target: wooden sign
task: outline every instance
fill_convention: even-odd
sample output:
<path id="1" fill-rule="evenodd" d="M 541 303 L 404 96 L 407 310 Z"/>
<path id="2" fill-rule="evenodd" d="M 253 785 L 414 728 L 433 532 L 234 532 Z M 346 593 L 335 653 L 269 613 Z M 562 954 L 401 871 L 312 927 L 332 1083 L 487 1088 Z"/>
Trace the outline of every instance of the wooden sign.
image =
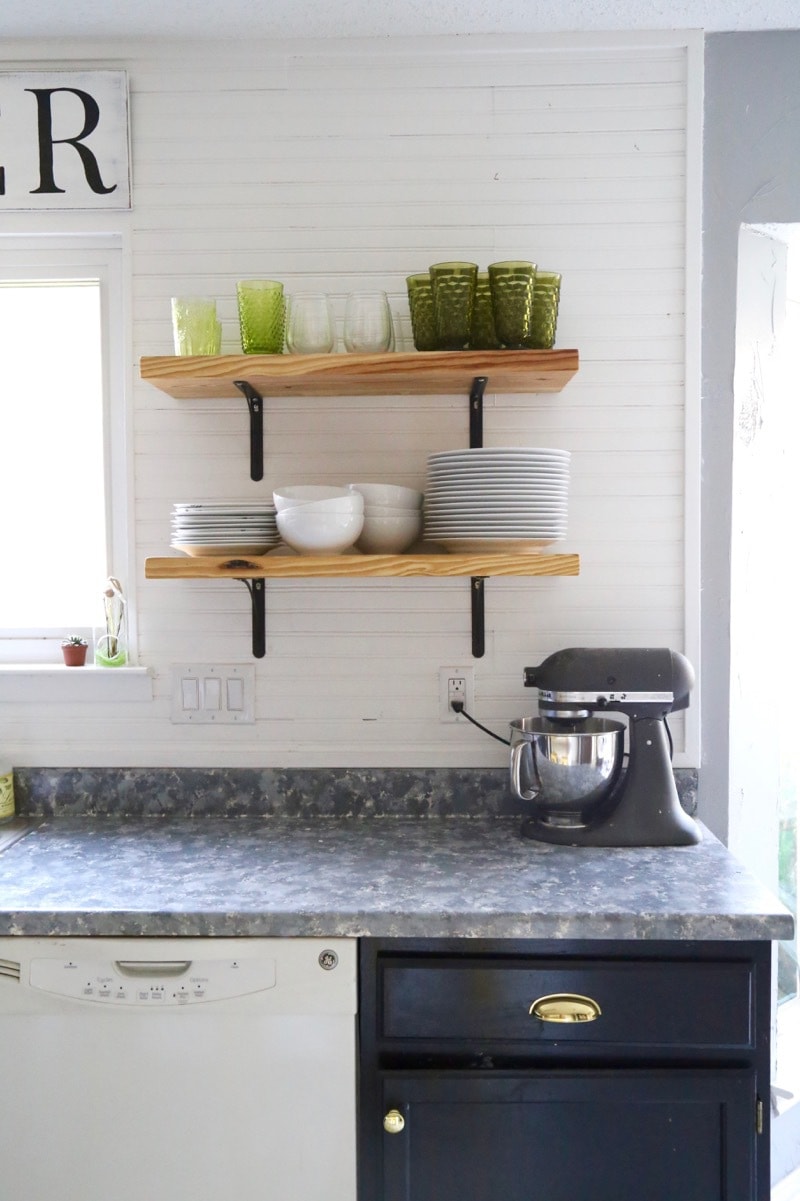
<path id="1" fill-rule="evenodd" d="M 0 73 L 0 211 L 25 210 L 130 209 L 131 199 L 127 75 L 124 71 L 92 71 Z"/>

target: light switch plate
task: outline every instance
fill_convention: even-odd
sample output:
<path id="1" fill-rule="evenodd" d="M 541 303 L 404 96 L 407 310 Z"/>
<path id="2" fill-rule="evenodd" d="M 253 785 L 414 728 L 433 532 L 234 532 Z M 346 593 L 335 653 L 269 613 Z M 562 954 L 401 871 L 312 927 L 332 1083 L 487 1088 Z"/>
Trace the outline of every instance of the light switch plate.
<path id="1" fill-rule="evenodd" d="M 251 664 L 181 664 L 172 666 L 171 721 L 175 724 L 253 724 L 255 720 L 255 667 Z"/>

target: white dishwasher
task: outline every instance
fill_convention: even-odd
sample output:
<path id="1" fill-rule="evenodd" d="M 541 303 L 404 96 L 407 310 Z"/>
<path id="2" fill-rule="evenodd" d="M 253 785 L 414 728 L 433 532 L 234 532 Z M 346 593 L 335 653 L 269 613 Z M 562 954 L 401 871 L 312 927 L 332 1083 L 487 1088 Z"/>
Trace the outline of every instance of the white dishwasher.
<path id="1" fill-rule="evenodd" d="M 16 1201 L 356 1201 L 356 1118 L 355 1014 L 357 1006 L 356 943 L 347 939 L 13 938 L 0 938 L 0 1198 Z"/>

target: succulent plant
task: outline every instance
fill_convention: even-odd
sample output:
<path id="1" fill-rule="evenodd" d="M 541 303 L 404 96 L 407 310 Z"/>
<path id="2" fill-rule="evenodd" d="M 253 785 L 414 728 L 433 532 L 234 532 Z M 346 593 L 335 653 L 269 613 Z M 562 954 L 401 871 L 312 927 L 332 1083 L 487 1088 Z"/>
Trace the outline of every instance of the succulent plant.
<path id="1" fill-rule="evenodd" d="M 67 646 L 88 646 L 87 640 L 80 636 L 73 634 L 63 640 L 62 645 Z"/>

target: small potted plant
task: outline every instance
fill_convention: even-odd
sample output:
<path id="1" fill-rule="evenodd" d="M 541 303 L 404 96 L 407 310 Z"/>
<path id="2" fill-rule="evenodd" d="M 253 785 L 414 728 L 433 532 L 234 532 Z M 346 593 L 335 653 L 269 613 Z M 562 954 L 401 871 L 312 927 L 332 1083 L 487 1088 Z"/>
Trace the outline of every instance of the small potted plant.
<path id="1" fill-rule="evenodd" d="M 78 635 L 71 635 L 61 642 L 62 652 L 65 665 L 69 667 L 74 666 L 81 666 L 85 665 L 88 645 L 87 640 Z"/>

